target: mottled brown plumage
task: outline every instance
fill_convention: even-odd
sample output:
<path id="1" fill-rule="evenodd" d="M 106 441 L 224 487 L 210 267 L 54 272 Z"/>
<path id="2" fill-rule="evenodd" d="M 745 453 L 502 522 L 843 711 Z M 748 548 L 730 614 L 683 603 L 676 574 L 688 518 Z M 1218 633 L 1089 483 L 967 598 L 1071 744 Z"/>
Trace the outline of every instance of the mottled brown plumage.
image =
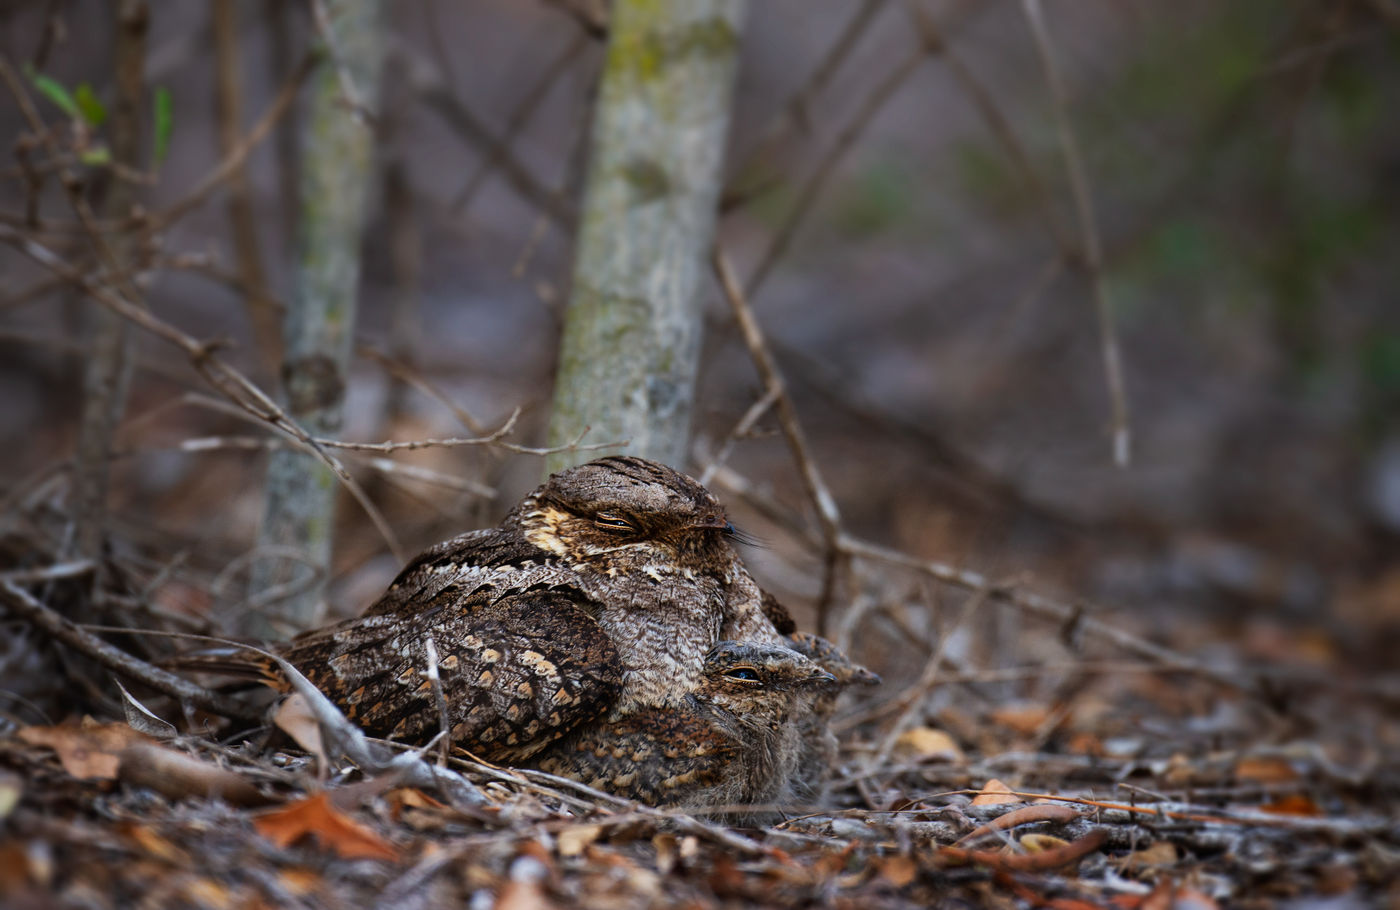
<path id="1" fill-rule="evenodd" d="M 801 654 L 781 646 L 748 642 L 721 642 L 708 654 L 698 686 L 665 705 L 646 707 L 614 719 L 582 727 L 546 749 L 534 762 L 536 767 L 612 793 L 659 806 L 705 807 L 772 804 L 788 797 L 793 768 L 802 751 L 795 718 L 807 714 L 809 704 L 836 681 L 834 677 Z"/>
<path id="2" fill-rule="evenodd" d="M 528 590 L 565 589 L 615 645 L 624 681 L 613 711 L 620 714 L 642 705 L 662 703 L 673 692 L 698 682 L 705 653 L 718 640 L 720 625 L 726 618 L 726 586 L 745 572 L 727 539 L 735 533 L 718 501 L 693 479 L 656 462 L 617 455 L 559 472 L 515 507 L 497 528 L 465 534 L 431 548 L 408 565 L 367 615 L 407 616 L 490 589 L 495 597 Z"/>
<path id="3" fill-rule="evenodd" d="M 645 459 L 617 455 L 556 473 L 517 505 L 497 527 L 465 534 L 432 547 L 410 562 L 363 616 L 302 635 L 276 649 L 371 734 L 421 744 L 440 732 L 439 712 L 427 676 L 426 639 L 435 642 L 453 744 L 491 761 L 523 761 L 573 729 L 675 702 L 705 685 L 705 655 L 721 639 L 786 647 L 794 625 L 779 602 L 760 590 L 729 544 L 735 532 L 715 497 L 688 476 Z M 800 703 L 789 726 L 810 741 L 799 750 L 803 779 L 820 779 L 827 748 L 829 709 L 814 710 L 810 699 Z M 245 652 L 183 664 L 251 673 L 278 687 L 282 683 L 272 662 Z"/>
<path id="4" fill-rule="evenodd" d="M 630 457 L 609 457 L 557 473 L 515 507 L 497 527 L 465 534 L 433 547 L 410 562 L 366 615 L 301 636 L 276 649 L 372 734 L 418 743 L 438 733 L 438 713 L 426 677 L 425 639 L 431 635 L 441 658 L 453 743 L 494 761 L 521 760 L 576 726 L 608 713 L 618 716 L 693 689 L 700 681 L 705 654 L 715 644 L 726 615 L 725 587 L 745 573 L 726 538 L 735 533 L 718 501 L 694 480 L 657 463 Z M 275 683 L 278 674 L 267 660 L 249 654 L 203 661 L 204 669 L 242 669 Z"/>
<path id="5" fill-rule="evenodd" d="M 826 639 L 811 633 L 795 632 L 788 636 L 790 646 L 833 676 L 833 683 L 817 693 L 804 712 L 795 719 L 800 747 L 793 769 L 794 788 L 802 795 L 813 795 L 819 790 L 838 754 L 838 743 L 830 725 L 839 695 L 852 685 L 866 686 L 880 684 L 880 677 L 866 668 L 853 662 L 848 655 Z"/>

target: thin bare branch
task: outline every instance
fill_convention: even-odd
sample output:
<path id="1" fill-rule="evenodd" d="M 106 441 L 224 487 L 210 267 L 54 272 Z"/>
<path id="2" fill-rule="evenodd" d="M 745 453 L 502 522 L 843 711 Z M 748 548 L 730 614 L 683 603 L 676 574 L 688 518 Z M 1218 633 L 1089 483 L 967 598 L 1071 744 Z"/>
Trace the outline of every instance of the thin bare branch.
<path id="1" fill-rule="evenodd" d="M 489 149 L 486 158 L 471 175 L 449 204 L 450 213 L 460 217 L 465 213 L 479 190 L 501 162 L 502 152 L 509 149 L 554 86 L 577 58 L 592 42 L 586 34 L 579 31 L 561 52 L 547 65 L 510 115 L 498 145 Z"/>
<path id="2" fill-rule="evenodd" d="M 953 567 L 945 563 L 922 559 L 849 536 L 843 536 L 839 543 L 840 549 L 852 556 L 905 567 L 925 574 L 943 583 L 971 591 L 987 590 L 990 599 L 1008 604 L 1027 613 L 1060 624 L 1063 637 L 1070 638 L 1080 635 L 1097 638 L 1122 650 L 1157 662 L 1168 667 L 1193 673 L 1234 689 L 1249 688 L 1240 679 L 1214 670 L 1187 656 L 1149 641 L 1089 615 L 1086 606 L 1067 604 L 1028 590 L 999 588 L 981 573 Z"/>
<path id="3" fill-rule="evenodd" d="M 826 547 L 826 561 L 821 595 L 817 605 L 818 634 L 825 634 L 828 613 L 835 590 L 835 577 L 839 562 L 840 518 L 838 509 L 815 463 L 792 401 L 787 393 L 785 383 L 759 326 L 751 311 L 740 283 L 722 249 L 715 247 L 713 264 L 726 298 L 732 309 L 751 357 L 767 390 L 773 395 L 779 422 L 802 478 L 804 489 L 817 514 Z"/>
<path id="4" fill-rule="evenodd" d="M 269 106 L 252 128 L 195 187 L 177 202 L 162 211 L 152 214 L 145 227 L 150 232 L 156 232 L 169 226 L 199 206 L 241 168 L 249 155 L 263 140 L 290 108 L 303 84 L 317 64 L 319 57 L 313 53 L 305 56 Z"/>
<path id="5" fill-rule="evenodd" d="M 267 424 L 317 456 L 331 469 L 365 511 L 397 560 L 404 563 L 407 557 L 394 532 L 378 509 L 339 461 L 332 456 L 261 389 L 243 374 L 213 353 L 214 344 L 199 341 L 140 307 L 135 306 L 113 290 L 72 269 L 57 254 L 13 229 L 0 225 L 0 242 L 7 243 L 144 329 L 185 351 L 196 371 L 237 406 L 256 419 Z"/>
<path id="6" fill-rule="evenodd" d="M 875 116 L 913 74 L 931 52 L 923 45 L 915 48 L 892 67 L 867 95 L 853 119 L 845 126 L 826 150 L 813 171 L 798 189 L 796 201 L 775 233 L 774 238 L 745 285 L 748 296 L 755 297 L 776 262 L 788 249 L 798 229 L 817 199 L 836 166 L 873 120 Z"/>
<path id="7" fill-rule="evenodd" d="M 43 603 L 14 581 L 7 578 L 0 582 L 0 595 L 9 609 L 55 639 L 122 676 L 142 683 L 186 702 L 229 717 L 250 718 L 259 716 L 260 712 L 227 696 L 214 692 L 152 665 L 102 640 Z"/>
<path id="8" fill-rule="evenodd" d="M 1040 61 L 1052 94 L 1057 131 L 1073 195 L 1083 250 L 1084 262 L 1092 288 L 1100 328 L 1102 356 L 1112 409 L 1112 449 L 1114 462 L 1122 468 L 1131 462 L 1131 439 L 1127 398 L 1120 348 L 1103 272 L 1101 243 L 1090 188 L 1075 134 L 1068 117 L 1068 96 L 1059 71 L 1039 0 L 1022 0 L 1022 7 L 1032 33 Z"/>
<path id="9" fill-rule="evenodd" d="M 986 602 L 990 593 L 991 588 L 982 588 L 972 593 L 967 599 L 953 624 L 940 634 L 937 646 L 930 655 L 918 679 L 905 693 L 895 700 L 897 704 L 902 705 L 902 710 L 879 743 L 875 751 L 866 763 L 867 768 L 874 768 L 884 764 L 900 735 L 908 728 L 921 710 L 925 699 L 938 683 L 940 671 L 948 646 L 956 634 Z"/>
<path id="10" fill-rule="evenodd" d="M 266 273 L 262 262 L 247 170 L 243 160 L 229 173 L 228 214 L 239 273 L 249 291 L 246 300 L 247 311 L 259 349 L 267 366 L 274 366 L 281 361 L 280 313 L 266 294 Z M 239 56 L 239 0 L 215 0 L 211 7 L 215 55 L 215 102 L 220 154 L 230 156 L 238 148 L 242 126 L 242 77 Z"/>
<path id="11" fill-rule="evenodd" d="M 455 94 L 435 68 L 419 57 L 411 61 L 410 76 L 414 89 L 424 102 L 441 117 L 446 124 L 485 154 L 488 161 L 494 161 L 509 185 L 521 198 L 565 227 L 572 227 L 578 216 L 572 205 L 557 192 L 547 187 L 524 166 L 501 138 L 497 137 Z"/>

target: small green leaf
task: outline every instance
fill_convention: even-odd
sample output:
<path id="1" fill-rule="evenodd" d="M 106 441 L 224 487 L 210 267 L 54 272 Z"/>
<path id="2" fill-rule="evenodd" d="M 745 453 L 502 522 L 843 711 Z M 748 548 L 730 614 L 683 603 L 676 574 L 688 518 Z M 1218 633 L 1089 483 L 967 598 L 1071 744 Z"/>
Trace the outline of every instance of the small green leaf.
<path id="1" fill-rule="evenodd" d="M 108 164 L 111 160 L 111 154 L 109 149 L 105 146 L 99 145 L 84 150 L 79 154 L 79 159 L 82 164 L 90 166 L 99 166 Z"/>
<path id="2" fill-rule="evenodd" d="M 101 127 L 107 117 L 107 110 L 99 99 L 89 83 L 84 82 L 78 85 L 74 93 L 74 99 L 84 119 L 93 127 Z"/>
<path id="3" fill-rule="evenodd" d="M 154 160 L 153 169 L 159 169 L 168 154 L 173 128 L 173 103 L 171 93 L 167 87 L 157 87 L 154 94 Z"/>
<path id="4" fill-rule="evenodd" d="M 37 90 L 72 118 L 77 119 L 82 119 L 82 114 L 78 104 L 73 97 L 63 85 L 52 78 L 37 72 L 31 72 L 30 77 Z"/>

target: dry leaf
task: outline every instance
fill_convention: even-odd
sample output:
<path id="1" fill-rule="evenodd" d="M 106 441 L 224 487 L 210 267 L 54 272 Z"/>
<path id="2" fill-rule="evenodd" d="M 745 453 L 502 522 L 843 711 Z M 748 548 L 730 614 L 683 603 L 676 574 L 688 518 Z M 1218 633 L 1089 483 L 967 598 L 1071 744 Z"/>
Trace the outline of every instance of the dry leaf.
<path id="1" fill-rule="evenodd" d="M 145 853 L 174 865 L 185 867 L 189 861 L 184 853 L 167 839 L 147 826 L 132 823 L 124 826 L 125 832 Z"/>
<path id="2" fill-rule="evenodd" d="M 992 721 L 1023 735 L 1035 735 L 1050 717 L 1050 710 L 1047 706 L 1023 704 L 1004 706 L 994 710 L 989 714 Z"/>
<path id="3" fill-rule="evenodd" d="M 1092 733 L 1085 731 L 1079 731 L 1070 735 L 1065 747 L 1067 752 L 1095 757 L 1103 757 L 1108 754 L 1108 748 L 1100 738 Z"/>
<path id="4" fill-rule="evenodd" d="M 1130 853 L 1121 859 L 1122 867 L 1125 871 L 1139 871 L 1147 869 L 1173 865 L 1177 863 L 1179 856 L 1177 848 L 1172 842 L 1163 840 L 1155 843 L 1148 847 Z"/>
<path id="5" fill-rule="evenodd" d="M 1267 784 L 1292 782 L 1298 780 L 1299 774 L 1287 760 L 1275 757 L 1244 757 L 1237 762 L 1234 769 L 1236 780 Z"/>
<path id="6" fill-rule="evenodd" d="M 303 749 L 315 757 L 318 769 L 324 769 L 329 765 L 322 737 L 321 729 L 309 704 L 300 694 L 293 693 L 282 701 L 273 714 L 273 723 L 280 729 L 287 733 Z"/>
<path id="7" fill-rule="evenodd" d="M 1181 786 L 1189 784 L 1195 777 L 1195 766 L 1191 758 L 1182 753 L 1175 753 L 1168 760 L 1164 769 L 1157 775 L 1163 783 L 1175 786 Z"/>
<path id="8" fill-rule="evenodd" d="M 886 858 L 878 864 L 878 875 L 894 888 L 898 889 L 906 886 L 914 881 L 918 873 L 918 866 L 915 860 L 907 855 L 895 855 Z"/>
<path id="9" fill-rule="evenodd" d="M 0 845 L 0 893 L 14 894 L 30 883 L 31 873 L 29 857 L 23 846 L 18 841 Z"/>
<path id="10" fill-rule="evenodd" d="M 298 867 L 291 867 L 280 870 L 277 874 L 277 881 L 280 887 L 295 897 L 303 897 L 312 893 L 322 883 L 322 877 L 314 870 Z"/>
<path id="11" fill-rule="evenodd" d="M 409 808 L 441 810 L 448 810 L 448 806 L 415 788 L 399 788 L 387 793 L 385 799 L 398 808 Z"/>
<path id="12" fill-rule="evenodd" d="M 895 756 L 906 759 L 939 759 L 954 762 L 962 762 L 965 757 L 962 751 L 950 735 L 943 731 L 927 727 L 916 727 L 902 733 L 896 740 L 893 750 Z"/>
<path id="13" fill-rule="evenodd" d="M 17 734 L 25 742 L 54 749 L 67 774 L 79 779 L 116 779 L 122 750 L 135 743 L 150 743 L 150 738 L 122 723 L 81 726 L 26 727 Z"/>
<path id="14" fill-rule="evenodd" d="M 997 779 L 992 779 L 986 783 L 978 795 L 971 801 L 972 806 L 997 805 L 1022 801 L 1020 797 L 1013 795 L 1010 788 L 1004 783 Z"/>
<path id="15" fill-rule="evenodd" d="M 582 853 L 585 847 L 597 840 L 603 830 L 602 825 L 578 825 L 567 828 L 559 832 L 557 836 L 557 847 L 560 857 L 569 857 L 576 856 Z"/>
<path id="16" fill-rule="evenodd" d="M 342 813 L 332 806 L 325 791 L 260 816 L 254 819 L 254 826 L 261 835 L 279 847 L 286 847 L 308 835 L 313 835 L 326 847 L 346 859 L 364 858 L 397 860 L 399 855 L 397 850 L 372 830 Z"/>
<path id="17" fill-rule="evenodd" d="M 1286 796 L 1267 804 L 1260 806 L 1261 811 L 1273 814 L 1317 817 L 1324 814 L 1322 808 L 1306 795 L 1300 794 L 1295 794 Z"/>
<path id="18" fill-rule="evenodd" d="M 170 739 L 177 735 L 177 729 L 171 724 L 156 715 L 137 700 L 118 681 L 116 684 L 121 694 L 125 716 L 128 724 L 135 730 L 158 739 Z"/>
<path id="19" fill-rule="evenodd" d="M 1018 842 L 1028 853 L 1041 853 L 1051 850 L 1058 849 L 1068 846 L 1070 842 L 1063 838 L 1045 834 L 1031 833 L 1021 837 Z"/>

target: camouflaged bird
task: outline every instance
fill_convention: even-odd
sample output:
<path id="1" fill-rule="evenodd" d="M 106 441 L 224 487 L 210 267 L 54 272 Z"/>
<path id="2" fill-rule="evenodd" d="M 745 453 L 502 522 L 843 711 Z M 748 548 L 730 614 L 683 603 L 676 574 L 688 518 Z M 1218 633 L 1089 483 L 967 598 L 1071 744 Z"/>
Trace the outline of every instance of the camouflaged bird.
<path id="1" fill-rule="evenodd" d="M 833 676 L 835 681 L 794 715 L 793 723 L 797 726 L 800 746 L 798 757 L 792 769 L 792 795 L 804 797 L 817 795 L 838 755 L 838 744 L 830 725 L 839 695 L 853 685 L 879 685 L 879 676 L 853 661 L 838 647 L 820 636 L 799 631 L 786 607 L 772 594 L 761 589 L 746 571 L 735 574 L 726 588 L 726 620 L 721 630 L 723 639 L 765 642 L 793 649 Z"/>
<path id="2" fill-rule="evenodd" d="M 817 794 L 838 755 L 838 742 L 830 727 L 839 695 L 853 685 L 867 686 L 880 684 L 880 676 L 854 662 L 836 645 L 817 635 L 794 631 L 787 636 L 788 645 L 833 677 L 833 682 L 818 692 L 795 721 L 800 745 L 798 756 L 792 769 L 794 793 L 803 797 Z"/>
<path id="3" fill-rule="evenodd" d="M 780 645 L 722 641 L 706 656 L 699 685 L 665 705 L 646 707 L 614 719 L 582 727 L 552 745 L 533 761 L 533 766 L 614 794 L 658 806 L 699 807 L 768 805 L 788 799 L 793 771 L 802 754 L 801 731 L 795 719 L 806 714 L 811 702 L 836 683 L 835 677 L 798 652 Z"/>
<path id="4" fill-rule="evenodd" d="M 516 506 L 497 527 L 469 533 L 433 546 L 409 563 L 366 615 L 300 636 L 276 649 L 371 734 L 417 743 L 437 735 L 440 717 L 427 675 L 426 638 L 434 639 L 453 743 L 492 761 L 520 761 L 576 726 L 607 714 L 618 716 L 693 689 L 701 680 L 704 660 L 726 621 L 746 629 L 752 621 L 727 610 L 726 591 L 751 581 L 728 541 L 737 534 L 718 501 L 694 480 L 661 464 L 618 455 L 558 472 Z M 277 671 L 264 659 L 223 657 L 221 669 L 251 669 L 278 686 Z M 739 602 L 738 610 L 759 609 L 755 603 Z"/>

